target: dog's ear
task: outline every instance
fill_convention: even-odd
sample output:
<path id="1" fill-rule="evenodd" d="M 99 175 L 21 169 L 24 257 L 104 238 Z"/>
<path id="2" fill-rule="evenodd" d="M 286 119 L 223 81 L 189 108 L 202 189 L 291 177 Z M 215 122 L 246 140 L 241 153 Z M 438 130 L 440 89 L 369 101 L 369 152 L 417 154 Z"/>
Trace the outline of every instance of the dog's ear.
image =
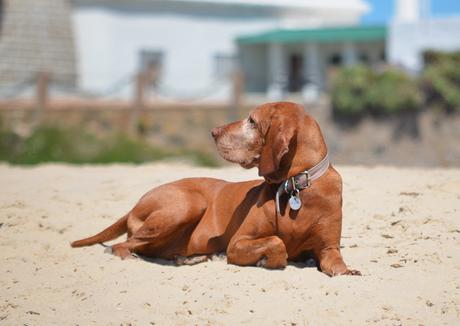
<path id="1" fill-rule="evenodd" d="M 277 114 L 275 110 L 272 116 L 271 121 L 265 136 L 265 142 L 261 154 L 258 167 L 259 171 L 259 176 L 267 176 L 279 170 L 281 159 L 289 152 L 289 145 L 296 132 L 297 126 L 295 122 L 297 120 L 283 114 Z"/>

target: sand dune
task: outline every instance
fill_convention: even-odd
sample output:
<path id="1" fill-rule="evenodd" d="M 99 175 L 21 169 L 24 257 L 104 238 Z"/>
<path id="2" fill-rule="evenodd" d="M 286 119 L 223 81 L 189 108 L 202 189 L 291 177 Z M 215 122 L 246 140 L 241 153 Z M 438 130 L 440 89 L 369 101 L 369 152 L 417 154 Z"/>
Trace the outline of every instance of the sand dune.
<path id="1" fill-rule="evenodd" d="M 176 267 L 163 261 L 149 262 L 138 260 L 123 261 L 105 253 L 101 246 L 79 249 L 69 248 L 70 241 L 93 233 L 110 224 L 128 210 L 144 192 L 156 185 L 187 176 L 211 176 L 235 180 L 245 180 L 256 177 L 256 170 L 245 171 L 239 168 L 204 169 L 178 164 L 162 164 L 131 166 L 120 165 L 75 167 L 62 165 L 47 165 L 31 168 L 23 168 L 0 165 L 0 324 L 9 325 L 222 325 L 362 325 L 367 324 L 396 325 L 460 325 L 460 170 L 338 167 L 344 178 L 344 219 L 342 249 L 346 262 L 363 273 L 362 277 L 327 277 L 309 265 L 289 265 L 284 271 L 270 271 L 258 268 L 227 265 L 223 257 L 199 265 Z"/>

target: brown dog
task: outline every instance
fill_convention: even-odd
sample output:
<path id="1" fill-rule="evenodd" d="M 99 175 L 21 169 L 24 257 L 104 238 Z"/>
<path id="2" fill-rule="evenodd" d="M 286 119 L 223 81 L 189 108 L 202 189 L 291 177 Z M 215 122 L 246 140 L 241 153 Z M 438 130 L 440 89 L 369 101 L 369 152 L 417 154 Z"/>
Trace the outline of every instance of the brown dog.
<path id="1" fill-rule="evenodd" d="M 287 195 L 281 196 L 279 214 L 275 202 L 275 197 L 280 185 L 288 184 L 287 180 L 314 166 L 327 155 L 327 149 L 319 127 L 315 120 L 304 112 L 302 107 L 293 103 L 281 102 L 262 105 L 253 110 L 248 118 L 212 130 L 220 155 L 225 159 L 247 168 L 258 166 L 259 175 L 266 179 L 234 183 L 208 178 L 194 178 L 184 179 L 157 187 L 144 195 L 131 211 L 114 224 L 93 237 L 73 242 L 72 247 L 86 246 L 111 240 L 127 232 L 128 240 L 111 246 L 112 253 L 122 258 L 127 258 L 133 253 L 145 256 L 180 260 L 185 263 L 195 263 L 214 253 L 226 252 L 228 263 L 240 265 L 255 265 L 270 268 L 284 268 L 289 260 L 301 260 L 307 253 L 311 253 L 319 263 L 320 270 L 331 276 L 346 274 L 359 275 L 358 271 L 348 269 L 342 258 L 339 245 L 341 234 L 342 210 L 342 178 L 331 165 L 327 165 L 322 175 L 309 186 L 297 193 L 297 197 L 303 204 L 297 211 L 286 204 Z"/>

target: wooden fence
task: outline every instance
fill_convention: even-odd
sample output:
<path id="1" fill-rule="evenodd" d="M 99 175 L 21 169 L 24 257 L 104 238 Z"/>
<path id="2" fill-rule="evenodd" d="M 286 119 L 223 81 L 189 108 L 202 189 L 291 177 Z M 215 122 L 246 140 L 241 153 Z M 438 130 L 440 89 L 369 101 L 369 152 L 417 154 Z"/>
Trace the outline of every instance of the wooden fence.
<path id="1" fill-rule="evenodd" d="M 161 101 L 157 100 L 153 101 L 146 96 L 146 89 L 149 82 L 149 78 L 144 71 L 137 74 L 134 79 L 134 89 L 132 99 L 112 99 L 92 97 L 72 96 L 65 95 L 55 96 L 50 96 L 50 85 L 51 79 L 49 74 L 45 72 L 41 72 L 36 75 L 34 83 L 35 94 L 27 97 L 3 98 L 0 95 L 0 111 L 6 112 L 11 110 L 20 111 L 29 111 L 33 112 L 32 116 L 35 124 L 46 121 L 46 116 L 55 111 L 63 111 L 70 112 L 75 110 L 82 111 L 88 110 L 103 111 L 115 111 L 122 112 L 126 119 L 129 132 L 134 133 L 138 132 L 142 117 L 149 111 L 180 110 L 209 110 L 224 111 L 226 116 L 226 121 L 231 121 L 237 119 L 242 113 L 247 111 L 248 104 L 244 100 L 244 80 L 242 74 L 238 72 L 234 73 L 231 79 L 232 83 L 232 93 L 228 102 L 220 101 L 208 101 L 204 102 L 182 101 Z"/>

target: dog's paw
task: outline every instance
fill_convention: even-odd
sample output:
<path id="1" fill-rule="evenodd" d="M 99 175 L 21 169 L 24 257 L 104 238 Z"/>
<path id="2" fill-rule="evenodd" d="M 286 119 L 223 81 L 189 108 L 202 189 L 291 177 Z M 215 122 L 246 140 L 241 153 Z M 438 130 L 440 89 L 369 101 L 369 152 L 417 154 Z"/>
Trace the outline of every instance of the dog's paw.
<path id="1" fill-rule="evenodd" d="M 256 264 L 257 267 L 266 267 L 267 261 L 267 257 L 263 257 L 263 258 L 259 260 Z"/>
<path id="2" fill-rule="evenodd" d="M 123 260 L 140 258 L 134 253 L 133 253 L 128 249 L 122 245 L 118 244 L 117 244 L 113 246 L 107 246 L 104 251 L 106 253 L 114 255 L 122 259 Z"/>
<path id="3" fill-rule="evenodd" d="M 208 256 L 206 255 L 201 255 L 199 256 L 193 256 L 189 257 L 179 256 L 176 257 L 175 260 L 176 265 L 180 266 L 183 265 L 193 265 L 208 261 Z"/>
<path id="4" fill-rule="evenodd" d="M 361 272 L 357 270 L 346 270 L 348 271 L 344 274 L 343 275 L 361 276 L 362 276 Z"/>
<path id="5" fill-rule="evenodd" d="M 268 257 L 263 257 L 263 258 L 259 260 L 256 264 L 257 267 L 262 267 L 268 269 L 283 269 L 285 268 L 287 264 L 287 260 L 280 259 L 276 260 L 267 258 Z"/>
<path id="6" fill-rule="evenodd" d="M 357 270 L 353 270 L 347 269 L 346 271 L 342 272 L 338 272 L 332 273 L 331 277 L 346 275 L 355 276 L 362 276 L 361 272 Z"/>

